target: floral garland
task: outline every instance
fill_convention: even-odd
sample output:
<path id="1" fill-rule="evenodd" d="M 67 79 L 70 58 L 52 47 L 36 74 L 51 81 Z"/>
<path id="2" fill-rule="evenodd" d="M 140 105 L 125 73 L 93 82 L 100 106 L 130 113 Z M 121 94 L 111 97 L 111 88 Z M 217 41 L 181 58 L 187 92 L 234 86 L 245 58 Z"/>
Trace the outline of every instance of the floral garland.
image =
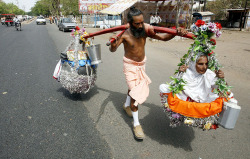
<path id="1" fill-rule="evenodd" d="M 80 29 L 77 25 L 76 27 L 77 28 L 72 30 L 70 35 L 74 38 L 78 35 L 80 36 L 80 40 L 84 42 L 85 42 L 86 47 L 90 45 L 90 41 L 87 39 L 83 38 L 83 37 L 88 35 L 88 34 L 85 29 L 85 28 Z"/>
<path id="2" fill-rule="evenodd" d="M 194 38 L 194 42 L 191 46 L 186 54 L 180 59 L 180 63 L 178 64 L 178 68 L 175 72 L 176 77 L 169 77 L 172 81 L 168 83 L 170 92 L 174 95 L 182 92 L 186 83 L 182 78 L 183 72 L 179 71 L 180 66 L 184 65 L 188 65 L 191 60 L 195 61 L 197 55 L 200 51 L 208 56 L 208 69 L 214 71 L 218 71 L 221 67 L 219 64 L 214 51 L 216 44 L 216 40 L 211 38 L 215 35 L 217 38 L 221 36 L 221 28 L 222 30 L 221 24 L 217 23 L 206 23 L 199 19 L 196 23 L 191 26 L 191 30 L 195 36 Z M 168 96 L 161 93 L 161 102 L 163 106 L 166 113 L 170 120 L 170 126 L 175 127 L 183 123 L 188 126 L 196 127 L 200 128 L 204 130 L 217 129 L 218 127 L 218 121 L 219 117 L 218 114 L 213 115 L 205 118 L 194 118 L 182 115 L 178 113 L 173 112 L 169 107 L 167 100 Z M 231 86 L 228 86 L 223 78 L 219 78 L 216 82 L 218 89 L 213 89 L 213 93 L 217 94 L 221 97 L 228 97 L 228 92 L 230 92 Z"/>
<path id="3" fill-rule="evenodd" d="M 217 23 L 212 23 L 210 22 L 206 24 L 204 21 L 200 20 L 199 19 L 196 23 L 191 26 L 191 30 L 196 37 L 194 37 L 194 42 L 191 46 L 186 54 L 180 59 L 180 63 L 177 65 L 179 66 L 177 70 L 175 71 L 176 77 L 172 77 L 171 75 L 170 79 L 173 81 L 169 83 L 170 87 L 170 91 L 174 94 L 177 94 L 184 90 L 183 86 L 184 87 L 186 83 L 182 78 L 183 73 L 178 70 L 180 66 L 189 64 L 190 60 L 195 61 L 196 55 L 197 57 L 198 52 L 201 52 L 207 55 L 208 55 L 208 69 L 212 70 L 213 71 L 217 71 L 221 68 L 221 64 L 220 66 L 217 59 L 216 60 L 216 55 L 214 51 L 216 45 L 216 41 L 215 39 L 211 39 L 214 35 L 218 38 L 222 34 L 220 30 L 222 29 L 221 24 Z M 222 97 L 228 97 L 228 93 L 232 87 L 227 85 L 225 80 L 223 78 L 219 78 L 216 82 L 217 87 L 218 85 L 218 89 L 215 89 L 212 91 Z"/>

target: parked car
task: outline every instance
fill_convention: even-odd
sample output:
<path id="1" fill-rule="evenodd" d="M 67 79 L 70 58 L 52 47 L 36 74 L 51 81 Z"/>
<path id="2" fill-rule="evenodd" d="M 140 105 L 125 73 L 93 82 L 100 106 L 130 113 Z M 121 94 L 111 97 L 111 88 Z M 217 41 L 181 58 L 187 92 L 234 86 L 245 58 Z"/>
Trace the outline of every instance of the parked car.
<path id="1" fill-rule="evenodd" d="M 73 22 L 71 18 L 62 18 L 59 23 L 59 30 L 64 32 L 67 31 L 75 29 L 77 25 L 75 22 Z"/>
<path id="2" fill-rule="evenodd" d="M 43 24 L 46 25 L 46 19 L 44 17 L 40 16 L 38 17 L 37 17 L 36 22 L 37 26 L 39 24 Z"/>

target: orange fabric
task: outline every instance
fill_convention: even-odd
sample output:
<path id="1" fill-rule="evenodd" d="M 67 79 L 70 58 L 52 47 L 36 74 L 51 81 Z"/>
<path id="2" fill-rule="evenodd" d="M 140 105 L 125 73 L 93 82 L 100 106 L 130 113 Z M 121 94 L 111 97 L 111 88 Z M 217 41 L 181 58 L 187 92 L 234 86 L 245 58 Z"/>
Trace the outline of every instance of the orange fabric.
<path id="1" fill-rule="evenodd" d="M 226 100 L 225 98 L 218 98 L 214 101 L 210 103 L 200 103 L 194 102 L 184 101 L 178 98 L 176 95 L 173 98 L 172 92 L 168 94 L 168 104 L 170 108 L 172 111 L 188 117 L 201 118 L 203 118 L 211 116 L 221 112 L 222 110 L 223 103 L 223 99 Z"/>

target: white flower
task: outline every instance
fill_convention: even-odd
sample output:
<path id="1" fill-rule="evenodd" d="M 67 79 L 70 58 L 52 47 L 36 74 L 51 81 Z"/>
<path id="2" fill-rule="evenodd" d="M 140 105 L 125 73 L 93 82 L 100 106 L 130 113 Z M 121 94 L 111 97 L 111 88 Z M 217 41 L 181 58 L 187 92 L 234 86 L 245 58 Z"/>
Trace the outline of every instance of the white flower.
<path id="1" fill-rule="evenodd" d="M 192 32 L 196 32 L 200 29 L 194 24 L 192 24 L 191 26 L 191 30 Z"/>
<path id="2" fill-rule="evenodd" d="M 220 37 L 222 33 L 220 32 L 222 31 L 217 30 L 216 32 L 216 36 L 217 38 Z"/>
<path id="3" fill-rule="evenodd" d="M 208 27 L 207 25 L 203 25 L 199 28 L 201 28 L 201 31 L 207 31 Z"/>

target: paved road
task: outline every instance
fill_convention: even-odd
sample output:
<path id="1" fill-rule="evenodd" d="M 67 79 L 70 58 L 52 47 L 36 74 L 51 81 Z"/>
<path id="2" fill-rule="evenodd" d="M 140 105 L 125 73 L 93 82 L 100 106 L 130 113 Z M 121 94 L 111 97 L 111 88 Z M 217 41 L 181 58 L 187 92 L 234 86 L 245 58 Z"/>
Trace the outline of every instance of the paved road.
<path id="1" fill-rule="evenodd" d="M 52 79 L 51 75 L 59 57 L 59 53 L 65 49 L 71 39 L 70 32 L 64 33 L 59 31 L 53 23 L 45 26 L 37 26 L 32 23 L 23 28 L 21 43 L 29 43 L 31 50 L 23 47 L 19 50 L 15 49 L 11 52 L 2 45 L 5 41 L 1 39 L 1 46 L 6 52 L 0 60 L 1 76 L 0 81 L 1 101 L 3 100 L 1 116 L 1 129 L 1 143 L 8 141 L 9 145 L 5 144 L 0 147 L 1 155 L 14 154 L 22 153 L 43 154 L 39 156 L 46 158 L 88 158 L 82 155 L 96 144 L 100 149 L 96 148 L 92 154 L 98 155 L 89 158 L 156 158 L 163 159 L 168 158 L 199 159 L 218 158 L 222 159 L 249 158 L 250 154 L 250 110 L 247 106 L 249 102 L 248 94 L 249 84 L 243 82 L 248 80 L 243 77 L 240 83 L 233 71 L 226 70 L 227 79 L 235 87 L 233 90 L 243 109 L 235 129 L 231 130 L 220 128 L 215 131 L 204 131 L 183 126 L 175 128 L 169 127 L 169 121 L 161 109 L 158 87 L 161 83 L 166 82 L 173 73 L 182 54 L 186 52 L 191 42 L 174 41 L 154 43 L 147 41 L 146 47 L 148 60 L 146 69 L 149 76 L 153 82 L 150 86 L 150 95 L 146 102 L 139 107 L 139 118 L 147 138 L 142 142 L 135 141 L 132 132 L 132 119 L 127 117 L 122 108 L 126 96 L 127 88 L 122 69 L 123 48 L 121 47 L 114 53 L 110 53 L 105 44 L 110 34 L 95 37 L 94 43 L 102 43 L 102 62 L 98 68 L 98 75 L 96 86 L 87 94 L 71 95 Z M 14 120 L 16 124 L 21 121 L 21 127 L 14 126 L 8 127 Z M 13 38 L 8 38 L 11 42 L 15 42 L 14 37 L 18 32 L 11 31 Z M 87 32 L 93 32 L 99 29 L 87 28 Z M 89 143 L 88 132 L 94 133 Z M 22 151 L 18 151 L 18 145 L 24 145 Z M 23 61 L 16 57 L 23 53 Z M 8 30 L 3 31 L 1 26 L 1 34 Z M 37 151 L 36 146 L 42 150 Z M 18 63 L 16 68 L 13 63 Z M 42 47 L 47 48 L 43 52 Z M 14 52 L 15 58 L 11 56 Z M 15 59 L 12 63 L 8 61 Z M 12 79 L 17 80 L 12 83 Z M 4 67 L 7 71 L 3 72 Z"/>
<path id="2" fill-rule="evenodd" d="M 52 77 L 53 70 L 58 59 L 57 49 L 51 37 L 48 33 L 48 26 L 44 25 L 36 25 L 33 21 L 31 24 L 23 25 L 23 32 L 15 31 L 14 27 L 0 26 L 0 75 L 0 111 L 0 158 L 13 158 L 17 159 L 26 158 L 63 158 L 67 159 L 72 158 L 111 158 L 111 150 L 107 143 L 96 128 L 93 120 L 89 116 L 88 110 L 82 104 L 82 100 L 88 100 L 92 95 L 91 93 L 87 95 L 71 95 L 58 84 Z"/>

